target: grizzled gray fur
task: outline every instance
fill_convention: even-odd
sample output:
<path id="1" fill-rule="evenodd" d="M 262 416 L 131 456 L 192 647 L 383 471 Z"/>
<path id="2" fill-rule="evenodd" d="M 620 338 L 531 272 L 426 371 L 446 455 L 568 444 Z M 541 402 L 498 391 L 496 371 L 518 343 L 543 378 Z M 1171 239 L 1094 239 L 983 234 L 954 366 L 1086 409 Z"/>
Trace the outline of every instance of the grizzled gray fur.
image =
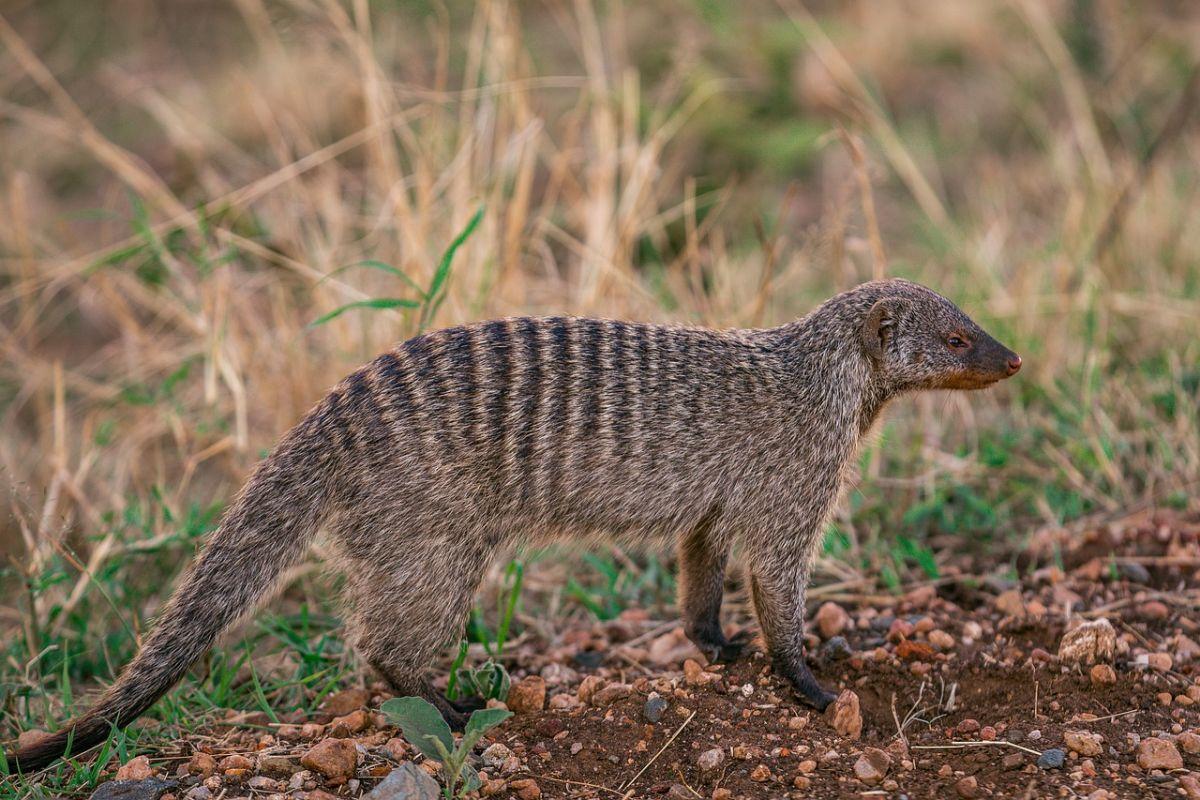
<path id="1" fill-rule="evenodd" d="M 817 684 L 803 657 L 805 591 L 822 531 L 859 443 L 888 400 L 914 389 L 980 389 L 1017 372 L 1021 362 L 949 301 L 918 284 L 891 280 L 868 283 L 836 296 L 799 321 L 773 329 L 723 331 L 577 318 L 514 318 L 450 328 L 412 338 L 350 375 L 316 406 L 257 468 L 131 664 L 94 707 L 68 728 L 9 757 L 22 771 L 36 770 L 63 755 L 70 732 L 76 754 L 147 711 L 228 628 L 272 592 L 281 574 L 301 559 L 319 526 L 327 529 L 348 581 L 349 618 L 359 652 L 402 694 L 421 694 L 437 704 L 449 721 L 461 724 L 463 713 L 427 686 L 423 674 L 440 649 L 460 634 L 483 572 L 496 552 L 520 541 L 561 537 L 677 538 L 680 552 L 680 604 L 688 636 L 713 659 L 736 658 L 743 641 L 726 639 L 719 620 L 726 557 L 734 541 L 744 550 L 757 617 L 774 669 L 792 682 L 802 699 L 822 710 L 834 697 Z"/>

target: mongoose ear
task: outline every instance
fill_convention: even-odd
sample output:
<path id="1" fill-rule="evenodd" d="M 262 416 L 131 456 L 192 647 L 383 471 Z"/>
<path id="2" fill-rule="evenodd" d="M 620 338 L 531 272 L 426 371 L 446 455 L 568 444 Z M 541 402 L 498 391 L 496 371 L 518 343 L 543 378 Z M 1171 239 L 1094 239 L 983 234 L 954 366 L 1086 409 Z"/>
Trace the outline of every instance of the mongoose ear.
<path id="1" fill-rule="evenodd" d="M 896 298 L 886 298 L 878 301 L 872 306 L 865 317 L 861 331 L 863 346 L 868 355 L 877 363 L 883 363 L 885 347 L 889 338 L 894 334 L 901 304 Z"/>

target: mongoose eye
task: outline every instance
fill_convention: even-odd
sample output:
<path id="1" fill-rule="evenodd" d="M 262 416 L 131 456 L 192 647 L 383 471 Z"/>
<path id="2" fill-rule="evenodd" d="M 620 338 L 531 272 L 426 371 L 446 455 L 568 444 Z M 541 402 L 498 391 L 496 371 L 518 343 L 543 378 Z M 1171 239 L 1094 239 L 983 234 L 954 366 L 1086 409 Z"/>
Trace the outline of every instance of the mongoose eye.
<path id="1" fill-rule="evenodd" d="M 948 340 L 948 345 L 953 349 L 965 349 L 969 347 L 969 343 L 961 337 L 955 336 L 951 336 Z"/>

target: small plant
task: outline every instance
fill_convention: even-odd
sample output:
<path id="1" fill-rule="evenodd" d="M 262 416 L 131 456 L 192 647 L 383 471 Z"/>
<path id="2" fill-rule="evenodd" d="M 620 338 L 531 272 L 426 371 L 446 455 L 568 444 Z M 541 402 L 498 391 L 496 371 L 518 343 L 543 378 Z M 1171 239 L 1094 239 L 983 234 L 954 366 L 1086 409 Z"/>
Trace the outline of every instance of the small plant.
<path id="1" fill-rule="evenodd" d="M 446 284 L 455 253 L 470 237 L 483 218 L 484 208 L 480 207 L 444 252 L 427 289 L 423 289 L 408 276 L 394 266 L 375 260 L 365 260 L 334 271 L 325 277 L 331 277 L 349 268 L 359 266 L 375 269 L 394 276 L 418 293 L 420 300 L 390 297 L 371 298 L 342 305 L 310 323 L 310 327 L 322 325 L 340 316 L 347 311 L 358 309 L 419 309 L 418 330 L 423 331 L 428 327 L 445 297 Z"/>
<path id="2" fill-rule="evenodd" d="M 513 713 L 504 709 L 482 709 L 472 713 L 461 738 L 456 745 L 449 727 L 435 707 L 420 697 L 403 697 L 386 701 L 380 708 L 389 719 L 399 725 L 405 738 L 428 758 L 442 762 L 444 781 L 443 795 L 447 800 L 464 795 L 482 786 L 479 775 L 467 760 L 473 748 L 486 731 L 500 724 Z"/>

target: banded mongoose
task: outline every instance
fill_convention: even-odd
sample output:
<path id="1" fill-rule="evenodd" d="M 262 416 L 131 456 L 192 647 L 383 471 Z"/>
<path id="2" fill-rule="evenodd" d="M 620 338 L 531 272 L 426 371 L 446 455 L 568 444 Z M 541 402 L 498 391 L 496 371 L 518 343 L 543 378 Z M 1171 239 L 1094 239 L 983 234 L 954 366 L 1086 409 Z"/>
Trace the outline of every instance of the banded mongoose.
<path id="1" fill-rule="evenodd" d="M 401 695 L 424 695 L 454 724 L 462 725 L 464 712 L 430 687 L 422 675 L 441 648 L 460 635 L 485 568 L 497 550 L 534 537 L 613 535 L 630 539 L 674 535 L 679 543 L 680 605 L 687 635 L 709 658 L 736 659 L 744 642 L 725 638 L 719 619 L 727 554 L 735 540 L 744 552 L 755 611 L 773 668 L 811 705 L 823 710 L 834 697 L 819 685 L 804 660 L 805 592 L 821 534 L 858 444 L 889 399 L 916 389 L 980 389 L 1016 373 L 1022 362 L 940 294 L 908 281 L 869 282 L 834 297 L 798 321 L 772 329 L 724 331 L 578 318 L 515 318 L 449 328 L 410 339 L 342 380 L 259 464 L 136 656 L 96 705 L 67 728 L 8 757 L 23 772 L 41 768 L 64 754 L 91 748 L 150 708 L 232 624 L 270 594 L 282 573 L 301 559 L 319 526 L 326 528 L 348 582 L 349 623 L 358 651 Z"/>

